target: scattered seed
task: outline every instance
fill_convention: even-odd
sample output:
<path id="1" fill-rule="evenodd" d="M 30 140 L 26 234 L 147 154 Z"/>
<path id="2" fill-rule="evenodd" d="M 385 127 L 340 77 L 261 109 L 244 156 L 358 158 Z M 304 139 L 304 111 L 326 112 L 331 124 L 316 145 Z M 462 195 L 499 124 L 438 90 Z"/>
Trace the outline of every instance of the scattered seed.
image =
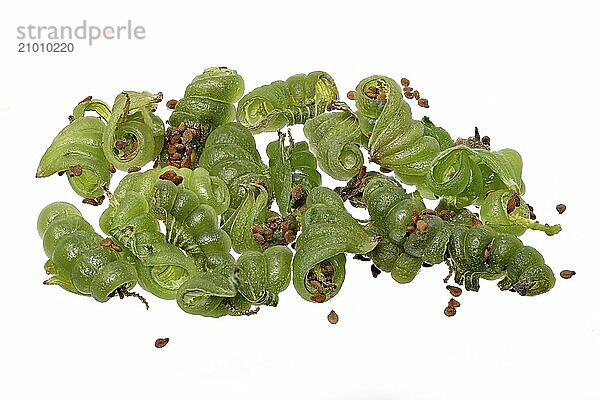
<path id="1" fill-rule="evenodd" d="M 337 324 L 339 320 L 339 316 L 337 314 L 334 310 L 330 310 L 332 311 L 328 314 L 327 319 L 331 324 Z"/>
<path id="2" fill-rule="evenodd" d="M 451 298 L 448 303 L 448 306 L 454 308 L 460 307 L 462 305 L 456 299 L 452 298 Z"/>
<path id="3" fill-rule="evenodd" d="M 171 110 L 175 109 L 176 105 L 177 105 L 178 101 L 174 99 L 173 99 L 166 101 L 166 105 L 167 109 L 171 109 Z"/>
<path id="4" fill-rule="evenodd" d="M 114 251 L 119 253 L 123 251 L 122 247 L 121 247 L 118 245 L 114 243 L 112 243 L 110 247 L 114 250 Z"/>
<path id="5" fill-rule="evenodd" d="M 562 204 L 558 204 L 556 207 L 557 212 L 560 214 L 564 213 L 564 212 L 566 209 L 566 205 Z"/>
<path id="6" fill-rule="evenodd" d="M 569 279 L 576 274 L 576 272 L 571 270 L 564 270 L 560 272 L 560 274 L 561 278 L 565 279 Z"/>
<path id="7" fill-rule="evenodd" d="M 347 94 L 347 98 L 350 100 L 355 100 L 355 91 L 349 91 Z"/>
<path id="8" fill-rule="evenodd" d="M 412 99 L 414 98 L 414 94 L 411 92 L 405 92 L 404 94 L 407 99 Z"/>
<path id="9" fill-rule="evenodd" d="M 459 297 L 462 293 L 462 289 L 458 287 L 450 285 L 447 285 L 446 288 L 450 293 L 451 295 L 455 297 Z"/>
<path id="10" fill-rule="evenodd" d="M 519 195 L 515 193 L 509 199 L 507 203 L 507 213 L 512 213 L 516 208 L 520 206 L 520 199 Z"/>
<path id="11" fill-rule="evenodd" d="M 82 174 L 82 166 L 77 164 L 69 167 L 70 172 L 75 176 L 81 176 Z"/>
<path id="12" fill-rule="evenodd" d="M 111 238 L 107 237 L 108 238 L 105 238 L 100 241 L 100 245 L 104 247 L 111 247 L 113 243 L 113 240 Z"/>
<path id="13" fill-rule="evenodd" d="M 169 338 L 159 338 L 155 340 L 155 347 L 157 348 L 161 348 L 165 347 L 168 343 L 169 342 Z"/>
<path id="14" fill-rule="evenodd" d="M 401 81 L 400 82 L 403 87 L 407 87 L 411 84 L 410 83 L 409 79 L 405 78 L 401 78 Z"/>
<path id="15" fill-rule="evenodd" d="M 170 143 L 167 147 L 167 153 L 171 156 L 177 152 L 175 145 L 171 144 Z"/>
<path id="16" fill-rule="evenodd" d="M 92 198 L 84 198 L 82 201 L 82 203 L 94 206 L 97 206 L 98 204 L 96 200 Z"/>
<path id="17" fill-rule="evenodd" d="M 79 102 L 79 104 L 82 104 L 88 102 L 92 100 L 92 96 L 90 96 L 92 95 L 88 96 Z"/>
<path id="18" fill-rule="evenodd" d="M 179 134 L 175 134 L 170 137 L 169 142 L 170 144 L 174 145 L 179 142 L 180 138 L 181 140 L 181 135 Z"/>
<path id="19" fill-rule="evenodd" d="M 424 108 L 429 108 L 428 100 L 423 98 L 420 98 L 418 101 L 418 105 Z"/>
<path id="20" fill-rule="evenodd" d="M 311 295 L 311 300 L 317 303 L 322 303 L 326 301 L 326 299 L 325 295 L 319 293 L 312 296 Z"/>
<path id="21" fill-rule="evenodd" d="M 449 306 L 448 306 L 444 309 L 444 313 L 447 317 L 451 317 L 455 315 L 456 313 L 456 308 Z"/>
<path id="22" fill-rule="evenodd" d="M 418 90 L 414 90 L 413 93 L 414 99 L 419 100 L 420 98 L 420 94 Z"/>
<path id="23" fill-rule="evenodd" d="M 172 159 L 170 160 L 178 160 L 182 159 L 183 155 L 181 153 L 175 152 L 177 153 L 172 154 L 170 158 Z"/>
<path id="24" fill-rule="evenodd" d="M 127 172 L 130 173 L 132 173 L 137 172 L 141 170 L 141 167 L 137 166 L 133 166 L 129 168 L 128 168 Z"/>
<path id="25" fill-rule="evenodd" d="M 376 278 L 380 275 L 381 271 L 379 268 L 377 268 L 373 263 L 371 266 L 371 271 L 373 278 Z"/>

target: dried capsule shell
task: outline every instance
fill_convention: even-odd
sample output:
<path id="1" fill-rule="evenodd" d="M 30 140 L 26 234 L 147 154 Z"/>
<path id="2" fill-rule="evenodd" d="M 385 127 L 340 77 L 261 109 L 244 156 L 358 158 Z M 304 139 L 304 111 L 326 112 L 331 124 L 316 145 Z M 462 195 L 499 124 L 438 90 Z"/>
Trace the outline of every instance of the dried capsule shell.
<path id="1" fill-rule="evenodd" d="M 332 311 L 328 314 L 327 319 L 331 324 L 337 324 L 339 320 L 339 316 L 337 314 L 334 310 L 330 310 Z"/>

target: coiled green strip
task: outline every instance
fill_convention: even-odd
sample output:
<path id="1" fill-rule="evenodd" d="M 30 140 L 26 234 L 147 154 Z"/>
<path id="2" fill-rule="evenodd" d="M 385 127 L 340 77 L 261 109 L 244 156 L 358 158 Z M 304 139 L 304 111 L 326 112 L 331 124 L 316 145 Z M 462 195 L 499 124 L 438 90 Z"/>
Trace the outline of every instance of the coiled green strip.
<path id="1" fill-rule="evenodd" d="M 429 120 L 419 121 L 413 120 L 410 107 L 404 99 L 399 85 L 392 78 L 376 75 L 364 79 L 356 86 L 355 97 L 359 120 L 362 131 L 369 137 L 368 144 L 370 160 L 386 168 L 393 170 L 401 181 L 408 184 L 418 185 L 423 182 L 433 159 L 450 142 L 449 135 L 439 128 L 433 126 Z"/>
<path id="2" fill-rule="evenodd" d="M 417 192 L 409 194 L 401 187 L 389 179 L 381 177 L 372 177 L 365 186 L 363 197 L 372 221 L 371 229 L 382 237 L 376 248 L 367 255 L 380 270 L 390 272 L 393 279 L 400 283 L 407 283 L 413 280 L 424 261 L 421 256 L 410 255 L 405 251 L 404 246 L 407 239 L 407 227 L 413 223 L 413 216 L 421 214 L 425 207 L 421 198 Z"/>
<path id="3" fill-rule="evenodd" d="M 261 157 L 256 147 L 256 143 L 250 131 L 239 123 L 229 123 L 221 126 L 211 133 L 206 142 L 204 150 L 199 160 L 199 165 L 209 171 L 210 175 L 221 178 L 226 184 L 229 189 L 231 200 L 230 208 L 236 209 L 246 196 L 246 187 L 250 184 L 262 185 L 267 188 L 269 187 L 269 174 L 267 166 L 262 162 Z"/>
<path id="4" fill-rule="evenodd" d="M 55 138 L 40 160 L 36 174 L 36 178 L 47 177 L 57 173 L 66 173 L 71 186 L 76 193 L 85 198 L 97 198 L 103 194 L 103 185 L 110 183 L 111 174 L 108 161 L 102 149 L 102 137 L 105 127 L 105 121 L 111 116 L 107 105 L 99 100 L 87 98 L 75 107 L 70 124 L 63 128 Z M 86 111 L 96 111 L 99 117 L 85 115 Z"/>
<path id="5" fill-rule="evenodd" d="M 189 256 L 203 259 L 199 262 L 210 270 L 214 260 L 221 260 L 229 255 L 231 248 L 231 240 L 225 231 L 219 228 L 218 215 L 210 205 L 203 204 L 194 192 L 181 186 L 176 186 L 172 181 L 157 181 L 151 201 L 151 210 L 155 217 L 164 222 L 166 227 L 166 240 L 180 248 Z"/>
<path id="6" fill-rule="evenodd" d="M 309 141 L 311 146 L 315 150 L 320 168 L 334 179 L 341 180 L 347 180 L 357 174 L 365 161 L 359 145 L 363 137 L 356 115 L 349 110 L 336 112 L 321 114 L 307 121 L 304 126 L 304 133 Z"/>
<path id="7" fill-rule="evenodd" d="M 365 254 L 374 249 L 380 238 L 368 232 L 347 212 L 339 195 L 332 190 L 322 186 L 311 189 L 306 202 L 307 210 L 301 218 L 302 231 L 296 242 L 296 252 L 293 262 L 293 282 L 296 290 L 306 301 L 321 302 L 331 299 L 339 292 L 345 276 L 345 253 Z"/>
<path id="8" fill-rule="evenodd" d="M 266 131 L 276 131 L 286 126 L 298 124 L 303 124 L 308 120 L 326 111 L 328 102 L 339 99 L 338 90 L 331 76 L 323 71 L 314 71 L 307 75 L 303 74 L 293 75 L 285 81 L 275 81 L 270 84 L 258 87 L 246 95 L 239 101 L 236 117 L 239 122 L 246 126 L 254 133 L 258 133 Z"/>
<path id="9" fill-rule="evenodd" d="M 103 223 L 104 227 L 119 245 L 130 250 L 140 260 L 141 264 L 138 268 L 139 283 L 144 289 L 161 298 L 168 299 L 174 299 L 179 288 L 186 280 L 202 271 L 205 267 L 204 259 L 187 257 L 177 246 L 167 242 L 165 235 L 161 233 L 157 219 L 151 212 L 148 201 L 142 194 L 135 192 L 129 192 L 119 201 L 111 200 L 111 206 L 114 210 L 106 215 Z"/>
<path id="10" fill-rule="evenodd" d="M 43 283 L 59 285 L 64 289 L 77 294 L 91 296 L 99 302 L 105 302 L 119 290 L 127 291 L 135 286 L 137 282 L 137 276 L 135 266 L 138 260 L 123 253 L 118 253 L 110 247 L 104 247 L 100 245 L 102 238 L 96 233 L 88 222 L 83 219 L 78 209 L 69 203 L 55 202 L 47 206 L 40 212 L 37 223 L 39 236 L 43 239 L 45 253 L 50 258 L 45 266 L 46 272 L 52 276 Z"/>
<path id="11" fill-rule="evenodd" d="M 504 277 L 498 284 L 500 289 L 514 291 L 523 296 L 532 296 L 544 293 L 550 290 L 555 284 L 555 277 L 551 269 L 545 263 L 542 255 L 532 247 L 523 245 L 521 241 L 513 235 L 507 234 L 499 234 L 487 227 L 479 225 L 473 226 L 455 225 L 452 232 L 448 247 L 455 271 L 455 283 L 464 284 L 467 290 L 477 291 L 479 287 L 479 279 L 495 280 Z"/>
<path id="12" fill-rule="evenodd" d="M 202 74 L 195 77 L 185 90 L 184 97 L 178 101 L 173 112 L 168 121 L 170 126 L 176 127 L 183 123 L 186 127 L 201 130 L 206 135 L 219 126 L 234 120 L 235 116 L 235 104 L 244 93 L 244 80 L 236 71 L 223 67 L 212 67 L 204 70 Z"/>
<path id="13" fill-rule="evenodd" d="M 133 167 L 141 167 L 157 157 L 163 146 L 165 130 L 163 121 L 153 113 L 157 103 L 162 101 L 162 92 L 155 95 L 148 92 L 141 92 L 126 91 L 119 94 L 116 98 L 102 137 L 102 148 L 107 159 L 115 168 L 125 171 Z"/>
<path id="14" fill-rule="evenodd" d="M 278 294 L 287 288 L 291 279 L 291 271 L 292 253 L 290 249 L 284 246 L 273 246 L 263 252 L 249 251 L 242 254 L 237 261 L 237 265 L 240 271 L 240 284 L 239 291 L 245 299 L 254 305 L 260 305 L 277 306 L 279 297 Z"/>

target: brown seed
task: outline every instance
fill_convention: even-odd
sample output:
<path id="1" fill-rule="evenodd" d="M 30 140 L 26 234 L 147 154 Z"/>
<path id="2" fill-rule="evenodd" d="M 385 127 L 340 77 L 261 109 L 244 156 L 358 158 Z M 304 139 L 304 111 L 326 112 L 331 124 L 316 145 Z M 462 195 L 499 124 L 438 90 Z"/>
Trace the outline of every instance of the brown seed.
<path id="1" fill-rule="evenodd" d="M 403 87 L 407 87 L 411 84 L 410 83 L 409 79 L 405 78 L 401 78 L 401 81 L 400 82 Z"/>
<path id="2" fill-rule="evenodd" d="M 193 129 L 186 129 L 183 134 L 182 138 L 182 142 L 183 144 L 187 144 L 193 139 L 196 134 L 196 131 Z"/>
<path id="3" fill-rule="evenodd" d="M 82 169 L 81 165 L 74 165 L 70 167 L 69 168 L 70 172 L 75 176 L 81 176 L 82 174 Z"/>
<path id="4" fill-rule="evenodd" d="M 296 232 L 295 232 L 292 230 L 286 230 L 284 234 L 284 239 L 286 243 L 290 243 L 294 241 L 296 238 Z"/>
<path id="5" fill-rule="evenodd" d="M 97 206 L 98 204 L 96 200 L 91 198 L 84 198 L 82 201 L 82 203 L 94 206 Z"/>
<path id="6" fill-rule="evenodd" d="M 380 167 L 380 172 L 384 173 L 388 173 L 392 172 L 392 170 L 385 167 Z"/>
<path id="7" fill-rule="evenodd" d="M 105 197 L 106 196 L 102 195 L 96 198 L 96 200 L 98 205 L 101 205 L 103 202 L 105 198 Z"/>
<path id="8" fill-rule="evenodd" d="M 436 215 L 436 214 L 435 210 L 429 209 L 427 208 L 422 211 L 422 215 Z"/>
<path id="9" fill-rule="evenodd" d="M 327 319 L 331 324 L 337 324 L 339 320 L 339 318 L 337 314 L 334 310 L 330 310 L 332 311 L 328 314 Z"/>
<path id="10" fill-rule="evenodd" d="M 177 132 L 178 131 L 182 133 L 186 130 L 187 127 L 186 126 L 184 122 L 181 122 L 177 128 Z"/>
<path id="11" fill-rule="evenodd" d="M 361 180 L 366 176 L 366 166 L 363 165 L 360 169 L 358 175 L 358 179 Z"/>
<path id="12" fill-rule="evenodd" d="M 141 167 L 137 166 L 133 166 L 129 168 L 128 168 L 127 172 L 130 173 L 132 173 L 137 172 L 141 170 Z"/>
<path id="13" fill-rule="evenodd" d="M 451 298 L 448 303 L 448 306 L 454 308 L 460 307 L 461 303 L 456 300 L 457 299 Z"/>
<path id="14" fill-rule="evenodd" d="M 180 138 L 181 140 L 181 136 L 180 134 L 176 134 L 172 136 L 171 135 L 169 142 L 170 144 L 174 145 L 179 142 Z"/>
<path id="15" fill-rule="evenodd" d="M 116 169 L 112 163 L 109 163 L 108 168 L 111 173 L 116 173 Z"/>
<path id="16" fill-rule="evenodd" d="M 420 232 L 422 233 L 423 232 L 427 229 L 428 225 L 424 220 L 418 220 L 416 225 L 416 229 Z"/>
<path id="17" fill-rule="evenodd" d="M 104 247 L 111 247 L 113 243 L 113 240 L 111 238 L 107 237 L 108 238 L 105 238 L 100 241 L 100 245 Z"/>
<path id="18" fill-rule="evenodd" d="M 379 91 L 378 90 L 378 89 L 374 87 L 370 87 L 368 88 L 367 88 L 365 92 L 364 92 L 366 96 L 372 99 L 376 99 Z"/>
<path id="19" fill-rule="evenodd" d="M 321 283 L 316 280 L 312 280 L 308 282 L 315 290 L 320 291 L 322 290 L 322 286 Z"/>
<path id="20" fill-rule="evenodd" d="M 169 171 L 166 171 L 158 177 L 160 178 L 158 179 L 165 180 L 171 180 L 177 176 L 177 174 L 176 172 L 172 170 L 167 170 Z"/>
<path id="21" fill-rule="evenodd" d="M 410 233 L 414 232 L 415 228 L 415 225 L 411 225 L 413 224 L 406 226 L 406 230 L 409 234 Z"/>
<path id="22" fill-rule="evenodd" d="M 438 216 L 443 219 L 446 220 L 447 220 L 454 216 L 455 215 L 454 211 L 450 210 L 441 210 L 438 212 Z"/>
<path id="23" fill-rule="evenodd" d="M 115 147 L 120 150 L 124 149 L 127 145 L 127 142 L 124 140 L 120 139 L 115 142 Z"/>
<path id="24" fill-rule="evenodd" d="M 155 347 L 157 348 L 161 348 L 165 347 L 168 343 L 169 342 L 169 338 L 159 338 L 155 340 Z"/>
<path id="25" fill-rule="evenodd" d="M 558 204 L 556 207 L 557 212 L 560 214 L 564 213 L 564 212 L 566 209 L 566 205 L 562 204 Z"/>
<path id="26" fill-rule="evenodd" d="M 423 98 L 420 98 L 418 101 L 418 105 L 424 108 L 429 108 L 428 100 Z"/>
<path id="27" fill-rule="evenodd" d="M 263 243 L 265 242 L 265 238 L 259 233 L 255 233 L 252 235 L 254 240 L 259 243 Z"/>
<path id="28" fill-rule="evenodd" d="M 69 115 L 68 118 L 69 123 L 72 123 L 75 119 L 73 115 Z"/>
<path id="29" fill-rule="evenodd" d="M 420 92 L 417 90 L 416 89 L 413 93 L 414 99 L 419 100 L 420 98 Z"/>
<path id="30" fill-rule="evenodd" d="M 519 195 L 515 193 L 508 199 L 507 206 L 507 213 L 512 213 L 516 208 L 520 206 L 520 199 Z"/>
<path id="31" fill-rule="evenodd" d="M 169 144 L 167 147 L 167 153 L 170 155 L 176 154 L 177 150 L 175 146 L 176 145 Z"/>
<path id="32" fill-rule="evenodd" d="M 380 274 L 381 272 L 382 271 L 378 268 L 373 264 L 371 264 L 371 271 L 373 278 L 377 278 Z"/>
<path id="33" fill-rule="evenodd" d="M 171 181 L 177 186 L 178 186 L 182 183 L 184 178 L 181 176 L 175 176 Z"/>
<path id="34" fill-rule="evenodd" d="M 481 138 L 481 141 L 484 145 L 489 146 L 491 141 L 489 136 L 486 135 Z"/>
<path id="35" fill-rule="evenodd" d="M 449 306 L 448 306 L 444 309 L 444 313 L 447 317 L 451 317 L 455 315 L 456 313 L 456 308 Z"/>
<path id="36" fill-rule="evenodd" d="M 171 160 L 179 160 L 184 156 L 180 153 L 176 152 L 177 153 L 172 154 L 170 157 Z"/>
<path id="37" fill-rule="evenodd" d="M 355 91 L 349 91 L 347 94 L 347 98 L 350 100 L 355 100 Z"/>
<path id="38" fill-rule="evenodd" d="M 88 102 L 92 100 L 92 96 L 90 96 L 92 95 L 88 96 L 79 102 L 79 104 L 84 104 L 82 103 Z"/>
<path id="39" fill-rule="evenodd" d="M 123 251 L 122 247 L 121 247 L 118 245 L 114 243 L 112 243 L 110 247 L 116 252 L 120 252 L 119 253 Z"/>
<path id="40" fill-rule="evenodd" d="M 379 92 L 376 98 L 379 101 L 386 101 L 387 97 L 385 93 L 384 92 L 380 92 L 380 94 Z"/>
<path id="41" fill-rule="evenodd" d="M 565 279 L 569 279 L 576 274 L 576 272 L 571 270 L 564 270 L 560 272 L 560 274 L 561 278 Z"/>
<path id="42" fill-rule="evenodd" d="M 536 214 L 532 212 L 530 212 L 530 219 L 532 220 L 536 220 L 537 218 Z"/>
<path id="43" fill-rule="evenodd" d="M 413 88 L 411 87 L 406 86 L 408 87 L 404 87 L 403 90 L 405 94 L 409 93 L 413 93 Z"/>
<path id="44" fill-rule="evenodd" d="M 273 237 L 273 230 L 269 228 L 268 228 L 263 231 L 263 236 L 266 241 L 270 241 Z"/>
<path id="45" fill-rule="evenodd" d="M 488 262 L 491 252 L 489 247 L 486 247 L 483 252 L 483 260 L 484 262 Z M 490 244 L 491 246 L 491 243 Z"/>
<path id="46" fill-rule="evenodd" d="M 326 301 L 326 298 L 324 294 L 319 293 L 314 295 L 309 299 L 317 303 L 322 303 Z"/>
<path id="47" fill-rule="evenodd" d="M 177 105 L 178 101 L 174 99 L 173 99 L 166 101 L 166 105 L 167 109 L 171 109 L 171 110 L 175 109 L 176 105 Z"/>
<path id="48" fill-rule="evenodd" d="M 181 144 L 182 143 L 178 143 L 174 145 L 174 147 L 177 151 L 182 152 L 180 151 L 185 150 L 185 145 Z"/>
<path id="49" fill-rule="evenodd" d="M 407 99 L 412 99 L 414 98 L 414 94 L 411 92 L 405 92 L 404 94 Z"/>
<path id="50" fill-rule="evenodd" d="M 334 271 L 334 269 L 332 265 L 328 262 L 324 262 L 322 263 L 321 264 L 321 272 L 322 272 L 324 276 L 329 277 L 333 275 Z"/>
<path id="51" fill-rule="evenodd" d="M 450 285 L 447 285 L 446 288 L 450 293 L 451 295 L 455 297 L 459 297 L 462 293 L 462 289 L 458 287 Z"/>
<path id="52" fill-rule="evenodd" d="M 188 148 L 185 152 L 186 157 L 187 156 L 190 156 L 192 154 L 193 150 L 192 148 Z"/>
<path id="53" fill-rule="evenodd" d="M 181 164 L 178 162 L 174 160 L 170 160 L 166 163 L 170 166 L 176 167 L 179 168 Z"/>

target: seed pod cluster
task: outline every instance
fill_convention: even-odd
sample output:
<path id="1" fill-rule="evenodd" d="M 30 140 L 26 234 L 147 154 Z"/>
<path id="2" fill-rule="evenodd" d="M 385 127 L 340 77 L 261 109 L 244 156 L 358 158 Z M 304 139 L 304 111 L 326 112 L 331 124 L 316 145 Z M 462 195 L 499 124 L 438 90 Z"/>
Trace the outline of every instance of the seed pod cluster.
<path id="1" fill-rule="evenodd" d="M 400 85 L 387 76 L 374 75 L 364 79 L 346 96 L 356 104 L 356 110 L 339 100 L 338 90 L 331 76 L 323 71 L 301 74 L 254 89 L 243 97 L 244 81 L 233 69 L 209 68 L 191 82 L 182 99 L 169 101 L 166 107 L 172 110 L 167 131 L 155 111 L 162 94 L 128 91 L 118 94 L 112 107 L 89 96 L 74 108 L 69 125 L 60 132 L 40 161 L 37 177 L 66 174 L 74 190 L 89 204 L 101 206 L 106 196 L 108 205 L 98 223 L 107 237 L 98 236 L 73 205 L 55 202 L 41 210 L 37 227 L 48 259 L 44 268 L 51 277 L 44 283 L 60 285 L 63 289 L 104 302 L 114 296 L 144 298 L 130 290 L 137 284 L 158 298 L 174 300 L 185 313 L 210 317 L 255 315 L 262 306 L 278 306 L 280 294 L 291 282 L 301 298 L 315 304 L 328 301 L 338 294 L 345 280 L 347 253 L 370 264 L 373 278 L 385 271 L 398 283 L 410 283 L 424 267 L 445 263 L 456 284 L 471 292 L 479 290 L 481 280 L 498 280 L 498 288 L 528 297 L 545 293 L 555 285 L 556 278 L 540 253 L 517 238 L 530 228 L 552 235 L 560 231 L 560 226 L 539 223 L 531 205 L 525 203 L 521 156 L 514 149 L 491 150 L 489 137 L 478 135 L 454 141 L 446 130 L 433 124 L 428 116 L 416 121 L 405 98 L 414 99 L 425 109 L 429 102 L 403 78 Z M 278 131 L 266 148 L 268 163 L 264 163 L 253 134 Z M 444 311 L 445 316 L 455 316 L 461 287 L 447 286 L 452 297 Z M 301 123 L 307 141 L 297 141 L 281 128 Z M 321 172 L 348 183 L 334 191 L 324 186 Z M 366 208 L 368 219 L 358 220 L 344 206 L 347 199 L 352 206 Z M 117 169 L 128 172 L 111 193 L 110 178 Z M 368 172 L 363 150 L 378 167 Z M 425 207 L 424 199 L 438 200 L 435 210 Z M 333 325 L 339 321 L 333 310 L 327 318 Z M 568 280 L 575 272 L 565 269 L 560 276 Z M 416 189 L 409 193 L 402 185 L 413 185 Z M 141 170 L 155 159 L 153 168 Z M 478 215 L 469 206 L 479 206 Z M 562 214 L 565 205 L 555 208 Z"/>

